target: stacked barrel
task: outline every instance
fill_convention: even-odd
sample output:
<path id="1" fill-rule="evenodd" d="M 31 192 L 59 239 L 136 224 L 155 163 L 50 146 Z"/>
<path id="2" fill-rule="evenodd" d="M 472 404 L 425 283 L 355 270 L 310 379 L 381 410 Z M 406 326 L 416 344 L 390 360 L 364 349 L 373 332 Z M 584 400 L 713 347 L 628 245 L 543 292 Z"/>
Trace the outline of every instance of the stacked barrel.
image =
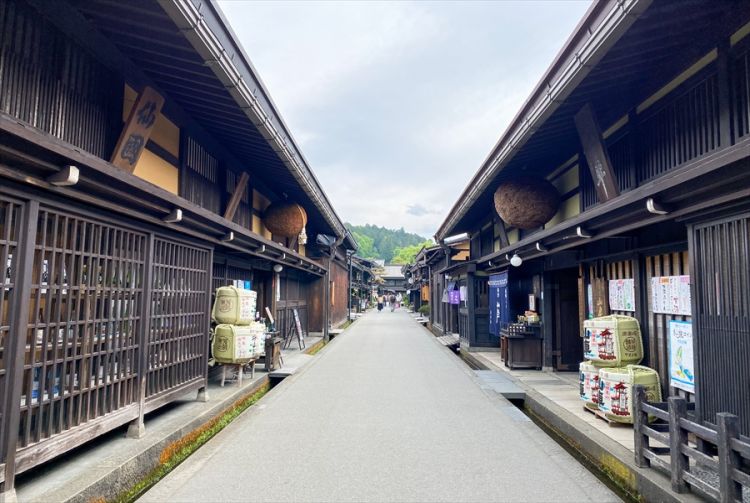
<path id="1" fill-rule="evenodd" d="M 643 357 L 643 346 L 640 328 L 637 320 L 631 317 L 618 315 L 611 315 L 584 321 L 583 338 L 585 361 L 580 364 L 579 382 L 580 396 L 586 408 L 596 411 L 610 421 L 632 423 L 633 419 L 633 386 L 637 384 L 645 386 L 649 401 L 661 401 L 661 391 L 658 374 L 652 369 L 639 365 Z"/>
<path id="2" fill-rule="evenodd" d="M 212 313 L 212 318 L 216 324 L 212 345 L 212 353 L 214 358 L 218 363 L 231 364 L 245 364 L 255 359 L 264 351 L 265 337 L 265 324 L 255 321 L 257 301 L 257 294 L 254 290 L 241 289 L 234 286 L 218 287 Z"/>

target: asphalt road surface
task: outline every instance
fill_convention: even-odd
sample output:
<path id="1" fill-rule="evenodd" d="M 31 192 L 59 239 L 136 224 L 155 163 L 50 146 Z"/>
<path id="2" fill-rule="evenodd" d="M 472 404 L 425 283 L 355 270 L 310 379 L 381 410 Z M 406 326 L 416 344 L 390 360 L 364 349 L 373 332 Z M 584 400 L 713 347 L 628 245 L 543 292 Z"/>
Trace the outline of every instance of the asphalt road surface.
<path id="1" fill-rule="evenodd" d="M 314 361 L 295 376 L 288 378 L 144 495 L 141 501 L 419 501 L 608 502 L 620 499 L 505 399 L 481 389 L 472 371 L 406 313 L 385 311 L 366 315 L 324 349 Z"/>

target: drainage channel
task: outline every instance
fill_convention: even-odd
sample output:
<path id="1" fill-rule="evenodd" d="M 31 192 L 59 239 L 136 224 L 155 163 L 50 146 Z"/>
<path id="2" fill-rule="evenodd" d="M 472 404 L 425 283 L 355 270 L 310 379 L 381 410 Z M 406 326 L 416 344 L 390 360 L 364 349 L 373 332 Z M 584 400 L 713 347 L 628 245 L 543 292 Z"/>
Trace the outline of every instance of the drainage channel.
<path id="1" fill-rule="evenodd" d="M 624 488 L 611 478 L 605 470 L 597 463 L 587 456 L 577 448 L 575 444 L 562 435 L 527 407 L 523 399 L 511 398 L 507 398 L 514 406 L 557 443 L 567 452 L 600 480 L 605 485 L 624 501 L 630 503 L 636 503 L 642 500 L 638 496 L 633 494 Z M 485 371 L 486 369 L 480 366 L 471 358 L 467 358 L 465 354 L 454 348 L 449 348 L 469 367 L 475 371 Z"/>

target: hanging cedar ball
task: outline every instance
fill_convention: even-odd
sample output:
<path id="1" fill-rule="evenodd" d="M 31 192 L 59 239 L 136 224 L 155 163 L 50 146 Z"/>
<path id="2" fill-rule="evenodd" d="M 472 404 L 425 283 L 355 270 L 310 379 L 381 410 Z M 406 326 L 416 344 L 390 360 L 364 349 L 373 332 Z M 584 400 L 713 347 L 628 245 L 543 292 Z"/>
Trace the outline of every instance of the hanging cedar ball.
<path id="1" fill-rule="evenodd" d="M 307 222 L 307 216 L 303 207 L 298 204 L 289 202 L 279 201 L 268 206 L 263 215 L 263 222 L 266 228 L 274 234 L 277 235 L 291 238 L 299 235 L 304 228 Z"/>
<path id="2" fill-rule="evenodd" d="M 531 229 L 541 227 L 556 214 L 560 200 L 559 193 L 553 185 L 546 180 L 539 178 L 525 176 L 504 182 L 499 186 L 494 195 L 494 203 L 496 211 L 507 225 L 523 229 Z"/>

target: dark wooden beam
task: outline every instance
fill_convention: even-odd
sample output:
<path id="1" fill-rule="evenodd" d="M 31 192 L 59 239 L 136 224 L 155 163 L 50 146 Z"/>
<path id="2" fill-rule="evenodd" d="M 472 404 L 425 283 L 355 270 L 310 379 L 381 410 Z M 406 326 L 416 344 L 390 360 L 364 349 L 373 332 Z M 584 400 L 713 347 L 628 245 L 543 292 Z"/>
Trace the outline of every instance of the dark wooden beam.
<path id="1" fill-rule="evenodd" d="M 242 200 L 242 195 L 247 188 L 247 183 L 251 176 L 247 174 L 247 171 L 243 171 L 234 188 L 234 191 L 227 204 L 227 208 L 224 212 L 224 217 L 228 220 L 232 220 L 239 207 Z"/>
<path id="2" fill-rule="evenodd" d="M 602 139 L 601 130 L 591 107 L 588 103 L 576 114 L 574 120 L 595 187 L 600 202 L 605 202 L 618 196 L 619 190 L 617 182 L 607 150 Z"/>
<path id="3" fill-rule="evenodd" d="M 247 183 L 251 176 L 247 174 L 247 171 L 243 171 L 234 188 L 234 191 L 227 204 L 227 208 L 224 212 L 224 217 L 228 220 L 232 220 L 239 207 L 242 200 L 242 195 L 247 187 Z"/>
<path id="4" fill-rule="evenodd" d="M 498 216 L 500 215 L 495 215 L 494 219 L 498 227 L 498 235 L 500 242 L 501 249 L 510 245 L 509 240 L 505 226 L 504 221 Z"/>
<path id="5" fill-rule="evenodd" d="M 137 162 L 146 146 L 157 119 L 164 104 L 164 98 L 152 88 L 147 86 L 143 89 L 129 114 L 115 148 L 110 161 L 113 165 L 130 173 L 134 172 Z"/>

